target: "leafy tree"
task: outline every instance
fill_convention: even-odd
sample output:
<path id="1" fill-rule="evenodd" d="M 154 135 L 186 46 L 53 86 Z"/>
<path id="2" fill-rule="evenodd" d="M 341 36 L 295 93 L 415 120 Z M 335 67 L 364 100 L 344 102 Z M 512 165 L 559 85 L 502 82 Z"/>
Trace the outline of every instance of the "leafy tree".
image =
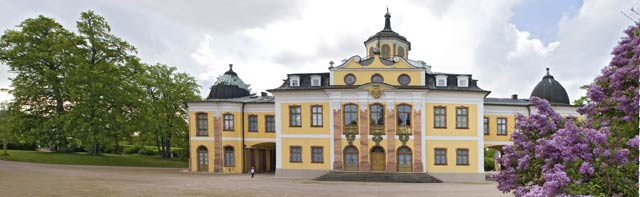
<path id="1" fill-rule="evenodd" d="M 146 94 L 145 104 L 142 110 L 146 127 L 143 131 L 143 135 L 152 135 L 160 152 L 162 152 L 162 157 L 167 158 L 171 157 L 171 151 L 172 143 L 177 136 L 178 143 L 183 144 L 186 150 L 188 143 L 188 125 L 186 121 L 187 117 L 186 101 L 200 99 L 197 95 L 198 87 L 194 78 L 185 73 L 177 73 L 175 67 L 170 67 L 160 64 L 153 66 L 147 66 L 146 79 L 143 84 Z"/>
<path id="2" fill-rule="evenodd" d="M 10 67 L 10 71 L 17 74 L 12 80 L 11 87 L 13 88 L 10 92 L 15 98 L 15 104 L 25 113 L 25 117 L 29 117 L 34 124 L 20 124 L 29 127 L 19 128 L 23 131 L 29 132 L 35 141 L 46 145 L 50 145 L 55 149 L 65 148 L 67 134 L 63 133 L 62 124 L 60 118 L 69 108 L 69 95 L 65 85 L 65 80 L 68 76 L 70 71 L 75 67 L 71 49 L 76 37 L 54 20 L 43 16 L 26 20 L 17 26 L 20 30 L 8 30 L 0 39 L 0 61 L 5 63 Z"/>
<path id="3" fill-rule="evenodd" d="M 610 63 L 587 89 L 587 98 L 581 99 L 584 106 L 577 111 L 586 117 L 583 125 L 576 124 L 572 118 L 566 119 L 557 114 L 545 100 L 536 98 L 530 100 L 538 107 L 538 113 L 528 117 L 517 115 L 517 131 L 510 136 L 515 145 L 504 147 L 504 156 L 498 160 L 506 168 L 495 178 L 499 182 L 498 189 L 504 192 L 512 192 L 519 196 L 589 195 L 596 196 L 638 196 L 638 181 L 639 115 L 638 111 L 640 96 L 638 81 L 640 77 L 640 22 L 625 31 L 626 36 L 612 52 L 614 56 Z"/>

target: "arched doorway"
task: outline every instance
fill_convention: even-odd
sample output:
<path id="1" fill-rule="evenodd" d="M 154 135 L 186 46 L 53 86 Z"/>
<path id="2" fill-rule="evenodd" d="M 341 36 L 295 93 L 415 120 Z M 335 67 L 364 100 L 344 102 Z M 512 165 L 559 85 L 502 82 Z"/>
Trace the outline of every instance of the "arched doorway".
<path id="1" fill-rule="evenodd" d="M 344 170 L 347 171 L 358 171 L 359 161 L 359 154 L 357 148 L 353 146 L 347 146 L 344 150 Z"/>
<path id="2" fill-rule="evenodd" d="M 397 151 L 397 162 L 398 160 L 397 171 L 400 172 L 412 172 L 412 150 L 405 146 L 401 146 Z"/>
<path id="3" fill-rule="evenodd" d="M 204 146 L 199 146 L 197 150 L 197 161 L 198 165 L 197 170 L 200 172 L 204 172 L 208 171 L 209 161 L 209 157 L 207 148 Z"/>
<path id="4" fill-rule="evenodd" d="M 371 154 L 370 152 L 371 158 L 371 171 L 384 171 L 385 169 L 385 152 L 383 148 L 379 146 L 376 146 L 371 149 Z"/>
<path id="5" fill-rule="evenodd" d="M 245 155 L 244 173 L 249 173 L 252 166 L 254 167 L 256 173 L 274 173 L 276 165 L 276 152 L 275 150 L 276 146 L 274 142 L 265 142 L 261 143 L 255 144 L 251 146 L 245 146 L 245 150 L 244 153 Z"/>

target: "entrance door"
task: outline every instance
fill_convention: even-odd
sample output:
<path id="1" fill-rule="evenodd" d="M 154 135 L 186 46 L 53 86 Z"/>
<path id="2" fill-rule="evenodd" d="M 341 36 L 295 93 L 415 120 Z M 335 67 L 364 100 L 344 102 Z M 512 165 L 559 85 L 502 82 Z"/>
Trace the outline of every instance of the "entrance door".
<path id="1" fill-rule="evenodd" d="M 371 170 L 374 171 L 384 171 L 385 169 L 385 153 L 383 148 L 378 146 L 376 147 L 374 147 L 371 151 Z"/>
<path id="2" fill-rule="evenodd" d="M 347 171 L 358 171 L 359 162 L 358 155 L 359 157 L 358 150 L 353 146 L 349 146 L 345 148 L 344 153 L 344 170 Z"/>
<path id="3" fill-rule="evenodd" d="M 204 172 L 208 171 L 208 163 L 209 165 L 208 158 L 208 151 L 206 147 L 202 146 L 200 146 L 197 150 L 198 159 L 197 160 L 198 165 L 198 169 L 196 170 Z"/>
<path id="4" fill-rule="evenodd" d="M 412 172 L 412 153 L 410 149 L 408 147 L 404 146 L 398 149 L 397 153 L 398 168 L 398 172 Z"/>

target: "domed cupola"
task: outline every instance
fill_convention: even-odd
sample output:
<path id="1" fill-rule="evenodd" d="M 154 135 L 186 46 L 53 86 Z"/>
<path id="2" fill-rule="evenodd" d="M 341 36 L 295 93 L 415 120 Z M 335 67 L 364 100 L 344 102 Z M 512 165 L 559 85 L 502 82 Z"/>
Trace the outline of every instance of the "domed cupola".
<path id="1" fill-rule="evenodd" d="M 234 98 L 245 97 L 250 95 L 249 85 L 245 84 L 232 69 L 232 64 L 229 65 L 229 70 L 224 73 L 224 75 L 220 76 L 211 88 L 210 94 L 206 99 L 223 99 Z"/>
<path id="2" fill-rule="evenodd" d="M 411 50 L 411 45 L 409 41 L 403 36 L 393 31 L 391 27 L 391 22 L 390 20 L 391 16 L 387 7 L 387 11 L 385 15 L 385 25 L 383 30 L 369 37 L 364 43 L 366 48 L 367 58 L 370 58 L 374 56 L 376 51 L 380 51 L 380 57 L 386 59 L 390 59 L 396 56 L 407 58 L 409 50 Z"/>
<path id="3" fill-rule="evenodd" d="M 570 101 L 567 93 L 563 86 L 559 82 L 555 80 L 553 76 L 549 74 L 549 68 L 547 68 L 547 73 L 537 85 L 536 85 L 531 94 L 531 97 L 537 97 L 545 99 L 551 103 L 558 104 L 565 104 L 569 105 Z"/>

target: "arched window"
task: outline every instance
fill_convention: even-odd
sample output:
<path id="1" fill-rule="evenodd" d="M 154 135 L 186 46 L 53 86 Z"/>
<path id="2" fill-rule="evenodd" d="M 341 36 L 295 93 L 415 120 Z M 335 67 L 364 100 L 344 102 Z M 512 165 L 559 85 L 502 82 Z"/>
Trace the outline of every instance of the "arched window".
<path id="1" fill-rule="evenodd" d="M 225 146 L 224 149 L 224 159 L 225 157 L 224 166 L 227 167 L 234 167 L 235 165 L 235 160 L 234 147 L 230 146 Z"/>
<path id="2" fill-rule="evenodd" d="M 403 146 L 399 148 L 397 152 L 398 153 L 397 156 L 398 165 L 397 165 L 399 173 L 400 172 L 412 172 L 412 150 L 405 146 Z"/>
<path id="3" fill-rule="evenodd" d="M 357 125 L 358 123 L 358 109 L 357 105 L 353 104 L 348 104 L 344 105 L 344 125 Z"/>
<path id="4" fill-rule="evenodd" d="M 379 83 L 383 83 L 384 81 L 384 77 L 383 79 L 382 75 L 378 74 L 374 74 L 373 76 L 372 74 L 371 81 L 372 82 Z"/>
<path id="5" fill-rule="evenodd" d="M 384 108 L 382 105 L 378 104 L 374 104 L 370 106 L 370 125 L 384 125 Z"/>
<path id="6" fill-rule="evenodd" d="M 208 171 L 208 167 L 209 163 L 208 160 L 209 156 L 208 155 L 208 151 L 206 147 L 204 146 L 199 146 L 197 150 L 197 155 L 198 171 Z"/>
<path id="7" fill-rule="evenodd" d="M 397 106 L 397 125 L 400 126 L 410 126 L 411 124 L 411 106 L 404 104 L 402 104 Z"/>
<path id="8" fill-rule="evenodd" d="M 397 56 L 403 57 L 404 59 L 405 55 L 405 51 L 404 48 L 400 46 L 399 48 L 398 46 L 397 52 Z"/>
<path id="9" fill-rule="evenodd" d="M 385 44 L 381 46 L 381 52 L 382 58 L 389 59 L 390 57 L 390 49 L 389 45 Z"/>

